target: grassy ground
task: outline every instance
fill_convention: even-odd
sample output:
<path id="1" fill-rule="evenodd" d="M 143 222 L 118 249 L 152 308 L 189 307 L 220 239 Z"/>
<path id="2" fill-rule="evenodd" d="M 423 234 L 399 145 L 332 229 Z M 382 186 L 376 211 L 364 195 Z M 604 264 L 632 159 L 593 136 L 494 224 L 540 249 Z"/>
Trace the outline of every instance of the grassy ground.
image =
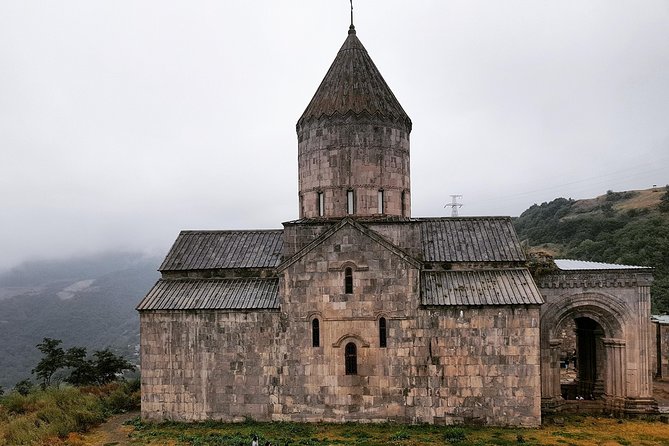
<path id="1" fill-rule="evenodd" d="M 137 407 L 139 402 L 139 386 L 134 383 L 114 383 L 99 387 L 78 388 L 70 387 L 51 387 L 44 390 L 34 389 L 24 396 L 15 391 L 0 398 L 0 446 L 39 445 L 56 445 L 67 444 L 66 440 L 75 432 L 83 432 L 101 423 L 112 414 Z"/>
<path id="2" fill-rule="evenodd" d="M 260 444 L 270 441 L 272 445 L 315 446 L 319 445 L 346 446 L 369 446 L 394 445 L 398 446 L 443 445 L 473 446 L 502 445 L 607 446 L 621 445 L 640 446 L 669 446 L 669 425 L 656 421 L 625 420 L 585 417 L 574 417 L 567 420 L 563 426 L 549 424 L 539 429 L 471 428 L 448 426 L 405 426 L 393 424 L 324 424 L 260 423 L 250 422 L 238 424 L 208 423 L 194 424 L 167 423 L 159 424 L 145 424 L 136 419 L 131 422 L 133 427 L 128 444 L 159 446 L 249 446 L 254 433 L 261 438 Z"/>

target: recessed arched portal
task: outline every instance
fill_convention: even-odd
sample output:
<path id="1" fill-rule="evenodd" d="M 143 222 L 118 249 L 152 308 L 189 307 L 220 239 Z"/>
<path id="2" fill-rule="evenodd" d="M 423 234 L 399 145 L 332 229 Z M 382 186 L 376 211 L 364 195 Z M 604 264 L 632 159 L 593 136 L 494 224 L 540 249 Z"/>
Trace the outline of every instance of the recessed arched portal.
<path id="1" fill-rule="evenodd" d="M 631 311 L 622 304 L 615 302 L 606 295 L 593 293 L 584 293 L 570 296 L 547 305 L 542 309 L 541 332 L 542 405 L 546 411 L 566 400 L 601 400 L 608 406 L 621 406 L 626 396 L 626 354 L 625 331 L 626 321 Z M 565 379 L 565 352 L 572 350 L 571 358 L 573 370 L 570 381 Z"/>
<path id="2" fill-rule="evenodd" d="M 566 400 L 591 400 L 602 399 L 604 395 L 604 384 L 606 380 L 606 352 L 603 341 L 604 330 L 599 323 L 589 317 L 576 317 L 563 320 L 561 329 L 556 329 L 556 334 L 560 343 L 560 389 L 562 398 Z"/>

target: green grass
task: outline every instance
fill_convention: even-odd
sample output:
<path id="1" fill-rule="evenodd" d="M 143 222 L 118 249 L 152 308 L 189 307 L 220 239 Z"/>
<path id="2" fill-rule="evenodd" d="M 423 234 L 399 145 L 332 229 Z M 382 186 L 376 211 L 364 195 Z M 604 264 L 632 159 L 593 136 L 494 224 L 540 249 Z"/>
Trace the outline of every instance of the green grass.
<path id="1" fill-rule="evenodd" d="M 267 440 L 276 446 L 426 446 L 434 445 L 447 446 L 511 446 L 570 445 L 574 446 L 623 445 L 669 446 L 669 426 L 660 422 L 627 420 L 622 423 L 612 419 L 582 417 L 567 421 L 564 426 L 549 425 L 536 429 L 481 427 L 385 424 L 332 424 L 322 423 L 308 424 L 277 422 L 271 423 L 249 422 L 236 424 L 211 422 L 190 424 L 186 423 L 163 423 L 159 424 L 143 423 L 138 419 L 132 421 L 136 429 L 131 434 L 133 444 L 154 446 L 168 444 L 179 446 L 248 446 L 254 433 L 259 436 L 262 446 Z"/>
<path id="2" fill-rule="evenodd" d="M 134 384 L 116 383 L 108 386 L 82 389 L 71 387 L 57 388 L 53 387 L 42 390 L 36 389 L 25 395 L 13 392 L 0 398 L 0 446 L 13 446 L 49 443 L 56 444 L 73 432 L 84 432 L 91 427 L 101 423 L 111 414 L 137 407 L 139 394 Z"/>

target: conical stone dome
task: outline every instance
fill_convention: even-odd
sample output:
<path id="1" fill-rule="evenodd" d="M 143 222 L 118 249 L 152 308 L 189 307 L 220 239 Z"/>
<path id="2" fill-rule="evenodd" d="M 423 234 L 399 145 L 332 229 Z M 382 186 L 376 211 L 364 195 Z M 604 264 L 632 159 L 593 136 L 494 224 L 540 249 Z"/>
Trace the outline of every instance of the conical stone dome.
<path id="1" fill-rule="evenodd" d="M 410 119 L 385 81 L 351 26 L 347 38 L 309 104 L 297 123 L 300 218 L 387 217 L 410 217 L 409 136 L 412 124 Z"/>
<path id="2" fill-rule="evenodd" d="M 382 76 L 366 50 L 356 35 L 353 27 L 312 99 L 298 122 L 298 128 L 306 122 L 315 119 L 326 119 L 339 115 L 343 116 L 351 113 L 356 116 L 367 114 L 377 119 L 381 122 L 393 122 L 403 126 L 407 131 L 411 131 L 411 121 Z"/>

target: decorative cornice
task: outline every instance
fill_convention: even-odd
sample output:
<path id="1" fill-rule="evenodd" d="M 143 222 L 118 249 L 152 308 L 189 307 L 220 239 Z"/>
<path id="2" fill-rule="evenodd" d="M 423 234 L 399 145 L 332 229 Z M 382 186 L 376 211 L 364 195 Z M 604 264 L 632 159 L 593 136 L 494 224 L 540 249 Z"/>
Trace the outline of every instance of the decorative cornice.
<path id="1" fill-rule="evenodd" d="M 630 288 L 640 286 L 649 286 L 652 282 L 652 276 L 648 273 L 640 273 L 608 272 L 601 271 L 599 272 L 586 272 L 550 274 L 535 278 L 535 280 L 539 288 L 549 289 L 572 288 Z"/>
<path id="2" fill-rule="evenodd" d="M 302 193 L 320 192 L 330 190 L 353 190 L 368 189 L 376 191 L 379 190 L 391 190 L 404 191 L 411 192 L 409 187 L 390 186 L 375 184 L 366 184 L 362 185 L 352 184 L 351 185 L 331 186 L 315 187 L 307 189 L 303 189 Z"/>
<path id="3" fill-rule="evenodd" d="M 388 115 L 379 112 L 372 114 L 365 110 L 361 112 L 357 113 L 352 110 L 348 110 L 345 114 L 338 111 L 328 114 L 324 113 L 317 117 L 313 116 L 304 119 L 300 119 L 296 125 L 296 131 L 298 134 L 302 132 L 311 130 L 313 128 L 321 128 L 325 125 L 332 125 L 336 126 L 356 124 L 357 125 L 387 125 L 410 134 L 412 130 L 412 121 L 407 117 Z"/>

